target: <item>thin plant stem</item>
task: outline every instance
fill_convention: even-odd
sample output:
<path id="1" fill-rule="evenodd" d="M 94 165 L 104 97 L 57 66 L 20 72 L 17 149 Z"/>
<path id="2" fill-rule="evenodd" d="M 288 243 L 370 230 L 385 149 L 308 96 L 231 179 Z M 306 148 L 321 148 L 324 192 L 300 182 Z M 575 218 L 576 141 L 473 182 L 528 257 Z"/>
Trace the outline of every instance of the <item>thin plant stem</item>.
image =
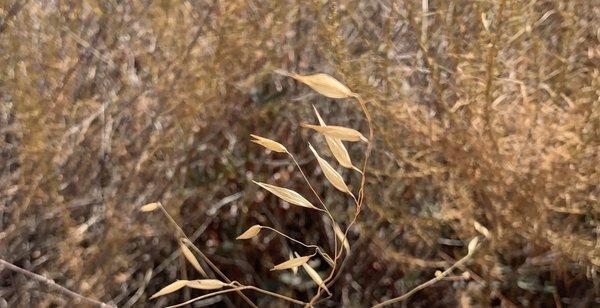
<path id="1" fill-rule="evenodd" d="M 84 302 L 88 304 L 105 308 L 113 307 L 116 308 L 116 306 L 112 304 L 107 304 L 84 296 L 60 285 L 53 281 L 53 280 L 43 276 L 29 271 L 15 265 L 0 258 L 0 268 L 5 267 L 11 270 L 22 274 L 32 279 L 42 283 L 53 289 L 58 291 L 73 298 L 79 302 Z"/>
<path id="2" fill-rule="evenodd" d="M 178 230 L 179 236 L 183 237 L 183 241 L 191 246 L 217 274 L 228 283 L 231 283 L 231 281 L 225 274 L 221 272 L 218 268 L 200 249 L 196 247 L 196 245 L 191 242 L 181 227 L 177 223 L 174 219 L 168 212 L 161 202 L 159 202 L 159 206 L 164 214 L 168 219 L 176 228 Z M 240 291 L 236 292 L 252 307 L 259 308 L 253 302 Z"/>
<path id="3" fill-rule="evenodd" d="M 315 251 L 321 255 L 325 259 L 329 262 L 328 258 L 331 259 L 320 247 L 316 245 L 306 244 L 287 235 L 273 228 L 266 226 L 261 226 L 261 228 L 267 229 L 272 231 L 290 240 L 307 248 L 311 248 L 316 250 Z M 324 256 L 327 255 L 327 257 Z"/>
<path id="4" fill-rule="evenodd" d="M 372 149 L 374 132 L 370 113 L 367 108 L 365 103 L 359 94 L 354 93 L 353 96 L 359 104 L 367 120 L 369 131 L 369 137 L 361 174 L 361 181 L 359 190 L 358 199 L 352 195 L 354 201 L 356 206 L 356 212 L 352 220 L 345 230 L 343 240 L 347 240 L 347 236 L 350 229 L 357 220 L 364 202 L 364 189 L 366 181 L 366 170 L 368 162 Z M 318 300 L 321 295 L 321 286 L 319 285 L 316 295 L 310 300 L 309 305 L 311 306 Z M 336 268 L 334 267 L 328 276 L 324 281 L 325 285 L 334 278 L 334 274 L 336 273 Z M 339 253 L 336 249 L 336 253 L 334 256 L 334 264 L 337 264 L 337 261 L 341 256 L 343 249 L 340 249 Z"/>
<path id="5" fill-rule="evenodd" d="M 437 276 L 430 280 L 414 288 L 410 291 L 401 296 L 387 300 L 378 304 L 374 305 L 373 308 L 381 307 L 395 303 L 403 301 L 407 299 L 411 296 L 417 292 L 430 286 L 444 279 L 448 275 L 456 268 L 462 266 L 466 262 L 472 257 L 475 250 L 473 250 L 465 256 L 459 260 L 443 272 Z"/>
<path id="6" fill-rule="evenodd" d="M 337 223 L 336 222 L 331 213 L 326 205 L 322 200 L 316 191 L 313 187 L 305 174 L 297 161 L 293 155 L 289 152 L 286 153 L 292 158 L 292 159 L 294 163 L 300 172 L 302 176 L 313 193 L 319 201 L 320 203 L 323 207 L 328 216 L 332 222 L 332 226 L 334 238 L 334 256 L 337 254 L 338 250 L 337 236 L 335 234 L 335 227 Z M 335 260 L 334 262 L 334 268 L 335 266 Z"/>

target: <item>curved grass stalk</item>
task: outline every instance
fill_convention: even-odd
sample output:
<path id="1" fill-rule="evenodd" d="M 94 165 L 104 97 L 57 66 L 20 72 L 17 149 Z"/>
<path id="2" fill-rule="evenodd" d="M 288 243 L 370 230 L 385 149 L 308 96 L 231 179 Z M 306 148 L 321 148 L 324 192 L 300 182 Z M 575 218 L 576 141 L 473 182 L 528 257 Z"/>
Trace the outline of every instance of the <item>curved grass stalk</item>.
<path id="1" fill-rule="evenodd" d="M 353 196 L 357 210 L 352 220 L 344 232 L 344 239 L 347 239 L 347 235 L 349 231 L 354 224 L 356 222 L 362 208 L 364 201 L 364 191 L 366 180 L 366 170 L 368 162 L 372 149 L 374 133 L 371 115 L 367 108 L 365 103 L 360 95 L 356 93 L 351 94 L 357 101 L 366 117 L 369 130 L 369 137 L 362 168 L 361 177 L 361 181 L 359 190 L 358 199 Z M 310 301 L 309 304 L 311 306 L 321 297 L 321 288 L 319 285 L 317 292 Z M 325 285 L 334 279 L 334 275 L 336 272 L 336 266 L 331 271 L 329 275 L 324 281 Z M 340 249 L 340 252 L 336 251 L 334 258 L 334 264 L 337 264 L 337 261 L 341 256 L 343 249 Z M 341 267 L 338 271 L 338 276 L 341 272 Z"/>
<path id="2" fill-rule="evenodd" d="M 335 225 L 337 224 L 331 213 L 326 205 L 322 200 L 316 191 L 313 187 L 305 174 L 299 164 L 295 158 L 291 153 L 286 151 L 287 153 L 292 159 L 294 163 L 300 172 L 305 181 L 322 206 L 324 210 L 332 222 L 332 229 L 334 236 L 334 256 L 337 255 L 338 251 L 338 247 L 337 238 L 335 235 Z M 333 267 L 335 267 L 335 259 Z"/>

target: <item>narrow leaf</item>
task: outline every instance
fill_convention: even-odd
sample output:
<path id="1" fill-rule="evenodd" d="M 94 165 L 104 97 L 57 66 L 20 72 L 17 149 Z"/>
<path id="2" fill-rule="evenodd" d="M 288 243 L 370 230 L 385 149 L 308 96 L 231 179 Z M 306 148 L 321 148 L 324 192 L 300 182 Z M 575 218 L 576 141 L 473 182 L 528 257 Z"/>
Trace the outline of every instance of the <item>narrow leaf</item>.
<path id="1" fill-rule="evenodd" d="M 327 144 L 329 148 L 333 155 L 340 164 L 341 165 L 346 168 L 357 170 L 360 170 L 352 165 L 351 159 L 346 148 L 340 139 L 331 137 L 326 135 L 324 135 Z M 320 126 L 326 126 L 326 125 L 315 106 L 313 105 L 314 111 L 318 119 Z"/>
<path id="2" fill-rule="evenodd" d="M 292 190 L 272 185 L 264 183 L 253 181 L 256 184 L 267 190 L 283 200 L 295 205 L 313 209 L 318 209 L 302 196 L 296 192 Z"/>
<path id="3" fill-rule="evenodd" d="M 261 227 L 260 225 L 253 225 L 235 239 L 239 240 L 243 240 L 252 238 L 257 235 L 260 231 Z"/>
<path id="4" fill-rule="evenodd" d="M 144 205 L 140 207 L 140 211 L 145 212 L 150 212 L 156 210 L 160 205 L 160 203 L 158 202 L 154 202 L 152 203 L 151 203 Z"/>
<path id="5" fill-rule="evenodd" d="M 281 153 L 286 152 L 287 152 L 287 149 L 281 144 L 273 140 L 266 138 L 258 136 L 259 135 L 249 134 L 256 140 L 251 140 L 251 141 L 264 147 L 270 150 Z"/>
<path id="6" fill-rule="evenodd" d="M 203 269 L 198 261 L 195 257 L 191 250 L 182 242 L 180 242 L 180 248 L 184 256 L 197 271 L 206 277 L 206 273 Z"/>
<path id="7" fill-rule="evenodd" d="M 325 176 L 334 187 L 341 191 L 352 195 L 350 189 L 348 188 L 340 174 L 326 161 L 322 159 L 309 142 L 309 147 L 312 152 L 316 158 Z"/>
<path id="8" fill-rule="evenodd" d="M 291 260 L 286 261 L 274 266 L 271 270 L 271 271 L 278 270 L 283 270 L 292 268 L 297 267 L 306 263 L 310 258 L 310 256 L 300 256 L 302 257 L 298 257 L 290 259 Z"/>
<path id="9" fill-rule="evenodd" d="M 219 289 L 229 285 L 219 280 L 213 279 L 202 279 L 198 280 L 187 281 L 185 286 L 196 289 L 209 290 Z"/>
<path id="10" fill-rule="evenodd" d="M 176 280 L 176 281 L 168 285 L 157 292 L 153 295 L 152 295 L 150 299 L 154 299 L 154 298 L 168 294 L 176 291 L 182 288 L 186 285 L 188 281 L 186 280 Z"/>
<path id="11" fill-rule="evenodd" d="M 338 126 L 327 125 L 323 126 L 318 125 L 304 124 L 304 123 L 300 125 L 303 127 L 310 128 L 318 132 L 330 137 L 335 138 L 346 141 L 351 141 L 353 142 L 360 141 L 369 142 L 361 133 L 356 130 L 350 128 Z"/>
<path id="12" fill-rule="evenodd" d="M 283 74 L 293 78 L 305 84 L 310 87 L 317 92 L 327 97 L 334 98 L 344 98 L 351 97 L 356 96 L 350 89 L 333 77 L 327 74 L 320 73 L 312 75 L 300 75 L 295 73 L 291 73 L 283 72 Z M 281 70 L 276 72 L 281 73 Z"/>

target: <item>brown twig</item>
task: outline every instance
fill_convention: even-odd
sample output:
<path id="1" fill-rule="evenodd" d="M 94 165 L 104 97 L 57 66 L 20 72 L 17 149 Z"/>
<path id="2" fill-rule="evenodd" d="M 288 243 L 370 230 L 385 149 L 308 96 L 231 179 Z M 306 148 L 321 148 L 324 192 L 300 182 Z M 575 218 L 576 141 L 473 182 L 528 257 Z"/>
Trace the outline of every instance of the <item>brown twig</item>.
<path id="1" fill-rule="evenodd" d="M 86 303 L 105 308 L 112 307 L 117 307 L 112 304 L 108 304 L 92 299 L 86 297 L 82 295 L 68 289 L 58 284 L 51 279 L 24 269 L 6 261 L 0 258 L 0 265 L 7 268 L 11 270 L 22 274 L 26 276 L 44 284 L 60 292 L 73 298 L 78 302 L 86 302 Z"/>

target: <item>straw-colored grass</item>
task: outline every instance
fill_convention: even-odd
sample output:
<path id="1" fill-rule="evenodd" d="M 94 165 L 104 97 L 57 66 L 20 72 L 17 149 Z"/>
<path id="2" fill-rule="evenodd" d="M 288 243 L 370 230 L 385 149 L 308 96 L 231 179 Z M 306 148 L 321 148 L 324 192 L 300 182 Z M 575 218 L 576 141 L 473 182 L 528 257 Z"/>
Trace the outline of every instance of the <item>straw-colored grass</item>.
<path id="1" fill-rule="evenodd" d="M 594 1 L 491 1 L 267 1 L 73 1 L 0 1 L 0 259 L 11 265 L 0 268 L 0 307 L 69 306 L 84 298 L 118 307 L 179 305 L 200 296 L 199 303 L 230 307 L 311 302 L 317 306 L 370 306 L 400 299 L 408 306 L 596 306 L 600 301 L 600 249 L 598 243 L 600 215 L 600 133 L 599 8 Z M 178 279 L 196 286 L 206 279 L 216 279 L 226 285 L 216 293 L 187 286 L 151 300 L 151 296 Z M 294 191 L 318 210 L 297 206 L 254 184 L 251 180 Z M 312 256 L 296 269 L 269 270 L 297 256 Z M 256 224 L 258 233 L 245 240 L 235 239 Z M 15 267 L 44 278 L 55 286 L 18 272 Z M 468 242 L 479 238 L 474 254 L 468 253 Z M 330 169 L 312 154 L 309 143 Z M 313 281 L 320 276 L 328 292 Z M 371 147 L 368 164 L 363 159 Z"/>

